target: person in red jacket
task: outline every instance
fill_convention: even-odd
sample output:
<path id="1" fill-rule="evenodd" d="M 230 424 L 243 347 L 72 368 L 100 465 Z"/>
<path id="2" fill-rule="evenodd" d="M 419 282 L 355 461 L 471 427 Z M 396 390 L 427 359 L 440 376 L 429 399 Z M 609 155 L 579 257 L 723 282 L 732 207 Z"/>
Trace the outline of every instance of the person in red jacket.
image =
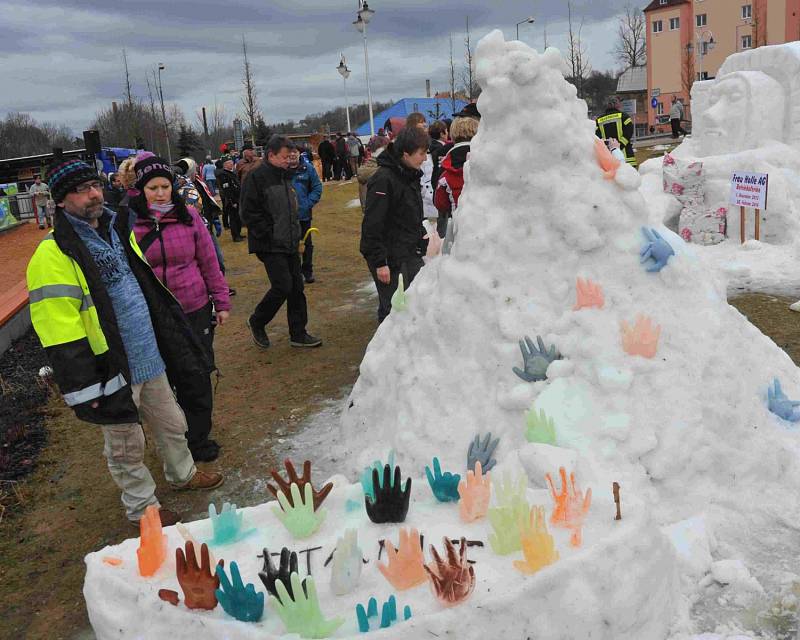
<path id="1" fill-rule="evenodd" d="M 437 229 L 440 236 L 445 237 L 448 221 L 457 206 L 464 185 L 463 168 L 470 150 L 470 141 L 478 131 L 479 121 L 471 117 L 457 117 L 453 122 L 450 129 L 450 133 L 454 143 L 440 163 L 440 172 L 434 195 L 434 204 L 438 212 Z"/>

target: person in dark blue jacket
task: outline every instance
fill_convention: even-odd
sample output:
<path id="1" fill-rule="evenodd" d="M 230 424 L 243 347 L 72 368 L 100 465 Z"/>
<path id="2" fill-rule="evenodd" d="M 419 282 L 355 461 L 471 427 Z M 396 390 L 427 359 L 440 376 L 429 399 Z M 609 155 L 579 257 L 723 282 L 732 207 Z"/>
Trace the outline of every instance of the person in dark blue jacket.
<path id="1" fill-rule="evenodd" d="M 298 214 L 301 230 L 301 235 L 305 236 L 312 224 L 312 209 L 320 201 L 322 193 L 322 183 L 313 165 L 305 156 L 300 154 L 299 150 L 294 150 L 291 157 L 289 167 L 292 177 L 292 184 L 296 193 L 298 202 Z M 308 234 L 305 241 L 301 269 L 305 282 L 309 284 L 315 281 L 313 273 L 313 249 L 312 234 Z"/>

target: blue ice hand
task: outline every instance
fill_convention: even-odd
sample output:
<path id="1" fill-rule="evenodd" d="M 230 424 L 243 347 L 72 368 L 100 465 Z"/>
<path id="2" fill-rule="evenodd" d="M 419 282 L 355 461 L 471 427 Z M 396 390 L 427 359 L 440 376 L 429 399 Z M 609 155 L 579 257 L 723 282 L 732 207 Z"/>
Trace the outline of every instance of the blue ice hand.
<path id="1" fill-rule="evenodd" d="M 789 400 L 782 390 L 779 380 L 776 377 L 773 382 L 774 387 L 768 387 L 768 407 L 771 412 L 783 419 L 792 422 L 796 422 L 800 421 L 800 412 L 795 408 L 800 406 L 800 402 Z"/>
<path id="2" fill-rule="evenodd" d="M 264 607 L 264 592 L 256 593 L 254 585 L 250 583 L 244 586 L 236 561 L 230 563 L 231 580 L 229 581 L 221 564 L 216 567 L 216 574 L 220 581 L 220 588 L 216 589 L 215 595 L 223 610 L 237 620 L 245 622 L 257 622 L 262 618 Z"/>
<path id="3" fill-rule="evenodd" d="M 377 623 L 377 600 L 371 596 L 366 612 L 362 604 L 356 605 L 356 613 L 360 632 L 365 633 L 371 631 L 371 622 Z M 395 596 L 393 595 L 383 604 L 381 614 L 380 625 L 373 624 L 372 629 L 383 629 L 391 627 L 393 623 L 397 621 L 397 608 Z M 403 620 L 409 620 L 412 614 L 410 606 L 406 605 L 403 611 Z"/>
<path id="4" fill-rule="evenodd" d="M 475 436 L 474 440 L 470 443 L 468 451 L 468 463 L 467 470 L 475 471 L 475 463 L 479 461 L 484 472 L 491 470 L 496 465 L 496 460 L 492 457 L 499 442 L 499 438 L 492 439 L 492 435 L 489 431 L 481 443 L 479 434 Z"/>
<path id="5" fill-rule="evenodd" d="M 432 474 L 430 467 L 426 466 L 426 473 L 429 484 L 435 497 L 441 502 L 456 502 L 459 500 L 458 487 L 460 480 L 460 475 L 448 472 L 442 473 L 440 463 L 438 457 L 433 457 L 433 464 L 434 470 Z"/>
<path id="6" fill-rule="evenodd" d="M 653 262 L 646 267 L 646 272 L 660 272 L 666 265 L 670 257 L 676 254 L 670 244 L 662 237 L 656 229 L 652 228 L 642 227 L 641 229 L 647 243 L 642 249 L 640 253 L 640 263 L 642 264 L 652 259 Z"/>
<path id="7" fill-rule="evenodd" d="M 373 486 L 373 478 L 372 473 L 373 469 L 378 470 L 380 483 L 385 464 L 379 460 L 375 460 L 372 466 L 369 466 L 364 469 L 361 475 L 360 481 L 365 495 L 369 497 L 374 501 L 375 497 Z M 395 465 L 395 455 L 393 450 L 391 450 L 388 455 L 388 460 L 387 464 L 393 469 Z"/>
<path id="8" fill-rule="evenodd" d="M 222 511 L 218 514 L 214 503 L 209 504 L 208 510 L 214 534 L 210 543 L 220 545 L 236 541 L 256 530 L 252 529 L 242 532 L 243 517 L 243 513 L 236 510 L 236 504 L 225 502 L 222 507 Z"/>
<path id="9" fill-rule="evenodd" d="M 541 336 L 537 336 L 538 349 L 534 344 L 530 337 L 525 336 L 523 340 L 518 341 L 523 358 L 524 371 L 514 366 L 513 369 L 514 373 L 526 382 L 542 381 L 547 379 L 546 372 L 548 367 L 553 361 L 561 359 L 561 355 L 557 350 L 555 346 L 551 345 L 549 350 L 546 349 Z"/>

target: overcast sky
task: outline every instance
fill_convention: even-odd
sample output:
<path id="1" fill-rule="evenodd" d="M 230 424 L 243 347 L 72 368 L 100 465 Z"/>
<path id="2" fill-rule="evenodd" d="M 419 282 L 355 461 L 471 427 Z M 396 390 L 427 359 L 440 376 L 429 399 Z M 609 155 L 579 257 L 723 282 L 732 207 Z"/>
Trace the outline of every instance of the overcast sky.
<path id="1" fill-rule="evenodd" d="M 30 113 L 36 120 L 68 124 L 77 134 L 90 124 L 96 112 L 124 95 L 121 49 L 126 48 L 135 94 L 146 99 L 145 73 L 161 61 L 167 66 L 162 75 L 165 101 L 180 104 L 190 123 L 201 106 L 223 105 L 229 117 L 241 112 L 242 33 L 246 38 L 262 111 L 267 122 L 296 119 L 344 104 L 342 81 L 336 69 L 342 51 L 352 72 L 347 84 L 351 103 L 366 101 L 363 43 L 351 22 L 356 18 L 357 0 L 121 0 L 0 0 L 3 27 L 0 39 L 0 116 L 12 110 Z M 377 11 L 367 31 L 373 100 L 380 101 L 425 96 L 425 79 L 431 79 L 433 90 L 448 91 L 449 33 L 453 34 L 456 63 L 463 66 L 464 17 L 468 15 L 474 42 L 494 28 L 502 29 L 507 39 L 515 38 L 515 23 L 533 14 L 537 23 L 520 25 L 520 39 L 541 50 L 546 23 L 549 44 L 566 51 L 566 0 L 371 0 L 370 7 Z M 617 67 L 611 54 L 617 18 L 627 0 L 573 0 L 574 11 L 585 19 L 584 36 L 593 68 L 604 70 Z"/>

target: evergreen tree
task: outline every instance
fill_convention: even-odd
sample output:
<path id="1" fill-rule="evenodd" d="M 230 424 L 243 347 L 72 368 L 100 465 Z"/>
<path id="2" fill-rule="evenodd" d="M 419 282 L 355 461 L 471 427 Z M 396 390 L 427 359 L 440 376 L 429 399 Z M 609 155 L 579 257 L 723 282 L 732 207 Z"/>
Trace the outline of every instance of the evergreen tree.
<path id="1" fill-rule="evenodd" d="M 261 146 L 266 145 L 273 132 L 271 128 L 264 122 L 263 116 L 259 115 L 256 120 L 255 133 L 256 145 Z"/>
<path id="2" fill-rule="evenodd" d="M 201 144 L 198 136 L 191 126 L 180 126 L 177 147 L 181 157 L 188 157 L 192 156 L 194 152 L 201 149 Z"/>

